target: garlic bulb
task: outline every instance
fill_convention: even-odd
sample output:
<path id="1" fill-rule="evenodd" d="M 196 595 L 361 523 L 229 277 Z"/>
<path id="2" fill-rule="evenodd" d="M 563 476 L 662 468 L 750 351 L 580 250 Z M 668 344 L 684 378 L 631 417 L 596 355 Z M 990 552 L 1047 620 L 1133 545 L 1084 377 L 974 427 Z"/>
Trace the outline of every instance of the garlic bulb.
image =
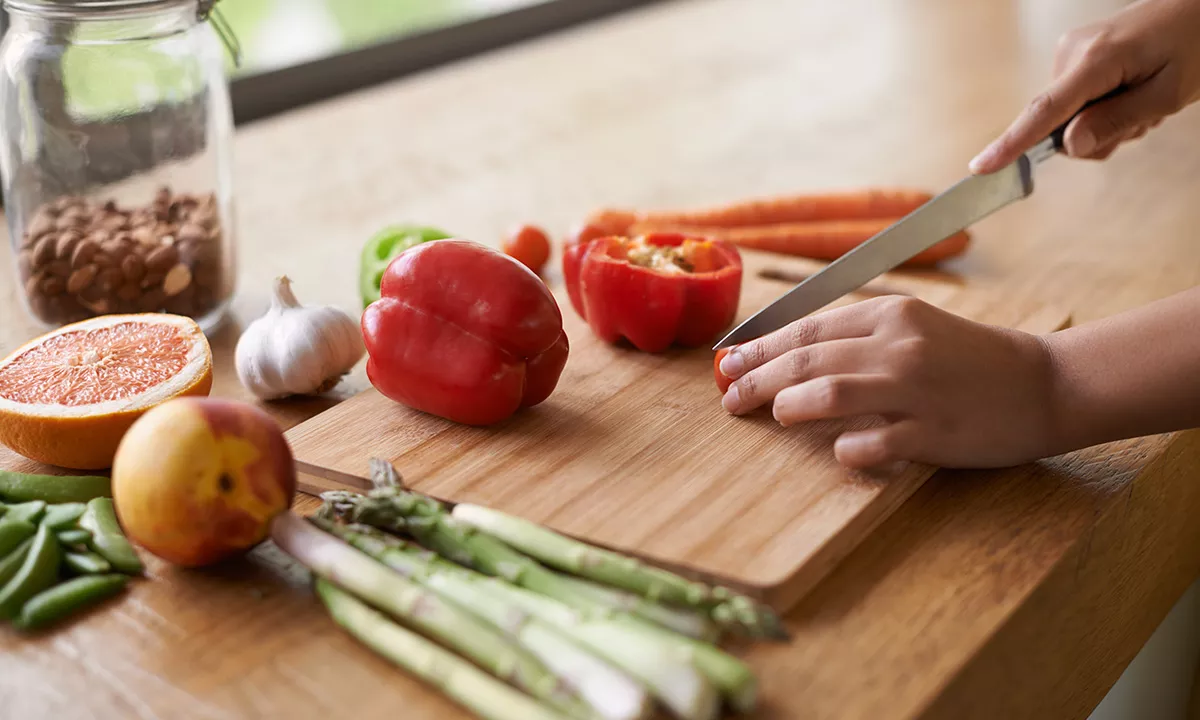
<path id="1" fill-rule="evenodd" d="M 239 339 L 236 349 L 236 370 L 241 383 L 256 396 L 263 399 L 276 399 L 294 395 L 320 394 L 333 388 L 366 353 L 359 324 L 346 313 L 334 307 L 307 307 L 300 305 L 292 291 L 289 278 L 277 278 L 271 306 L 267 313 L 250 324 Z"/>

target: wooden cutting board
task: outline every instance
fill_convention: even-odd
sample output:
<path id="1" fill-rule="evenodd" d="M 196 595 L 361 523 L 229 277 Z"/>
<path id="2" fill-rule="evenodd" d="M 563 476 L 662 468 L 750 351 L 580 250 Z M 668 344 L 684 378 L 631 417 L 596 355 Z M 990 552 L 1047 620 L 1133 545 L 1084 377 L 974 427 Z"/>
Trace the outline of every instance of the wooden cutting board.
<path id="1" fill-rule="evenodd" d="M 444 500 L 482 504 L 522 516 L 583 539 L 631 553 L 691 575 L 732 585 L 785 611 L 926 480 L 935 468 L 911 465 L 879 476 L 853 473 L 836 464 L 831 445 L 842 423 L 828 422 L 784 429 L 771 418 L 769 407 L 754 417 L 732 418 L 722 408 L 712 374 L 713 353 L 705 349 L 652 355 L 601 343 L 573 311 L 560 284 L 552 279 L 571 345 L 570 358 L 556 391 L 546 402 L 490 429 L 466 427 L 410 410 L 369 389 L 287 432 L 307 491 L 367 487 L 368 461 L 373 455 L 393 461 L 411 487 Z M 1067 314 L 1012 297 L 986 298 L 971 294 L 954 277 L 897 273 L 881 278 L 847 301 L 892 292 L 910 294 L 970 318 L 1037 333 L 1066 326 Z M 746 271 L 738 322 L 768 303 L 822 265 L 804 260 L 745 252 Z"/>

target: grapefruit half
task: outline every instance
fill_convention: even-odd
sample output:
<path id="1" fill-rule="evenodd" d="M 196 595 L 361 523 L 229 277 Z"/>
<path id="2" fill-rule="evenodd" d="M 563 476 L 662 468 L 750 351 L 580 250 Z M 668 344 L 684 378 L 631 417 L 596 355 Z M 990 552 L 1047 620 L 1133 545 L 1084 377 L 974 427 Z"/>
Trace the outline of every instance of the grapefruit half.
<path id="1" fill-rule="evenodd" d="M 64 326 L 26 344 L 0 362 L 0 442 L 24 456 L 44 463 L 77 470 L 96 470 L 110 467 L 121 438 L 137 418 L 151 408 L 173 398 L 186 395 L 208 395 L 212 384 L 212 352 L 200 327 L 190 318 L 167 314 L 107 315 Z"/>

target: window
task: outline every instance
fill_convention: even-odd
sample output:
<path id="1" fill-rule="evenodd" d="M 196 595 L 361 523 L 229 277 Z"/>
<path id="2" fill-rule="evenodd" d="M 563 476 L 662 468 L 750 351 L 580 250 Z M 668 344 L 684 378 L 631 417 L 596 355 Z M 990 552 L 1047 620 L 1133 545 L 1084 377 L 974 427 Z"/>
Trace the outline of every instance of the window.
<path id="1" fill-rule="evenodd" d="M 345 92 L 657 0 L 218 0 L 218 11 L 241 45 L 243 58 L 240 68 L 228 62 L 235 120 L 244 122 Z M 136 87 L 121 84 L 121 78 L 97 77 L 87 66 L 65 62 L 64 77 L 75 111 L 103 116 L 111 106 L 123 104 Z M 7 16 L 0 11 L 0 34 L 7 28 Z"/>
<path id="2" fill-rule="evenodd" d="M 220 0 L 218 6 L 241 43 L 244 58 L 242 67 L 233 72 L 235 76 L 260 73 L 313 61 L 416 34 L 449 27 L 540 4 L 546 0 Z"/>

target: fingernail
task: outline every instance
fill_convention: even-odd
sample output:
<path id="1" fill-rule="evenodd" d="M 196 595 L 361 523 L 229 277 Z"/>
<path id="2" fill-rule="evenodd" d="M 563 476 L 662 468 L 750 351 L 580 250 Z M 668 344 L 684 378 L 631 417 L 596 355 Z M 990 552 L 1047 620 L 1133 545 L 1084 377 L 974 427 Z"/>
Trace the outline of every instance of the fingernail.
<path id="1" fill-rule="evenodd" d="M 835 441 L 834 446 L 835 452 L 839 454 L 846 453 L 853 454 L 862 450 L 866 446 L 862 437 L 854 435 L 841 435 Z"/>
<path id="2" fill-rule="evenodd" d="M 990 163 L 996 154 L 992 147 L 988 147 L 971 160 L 969 164 L 969 168 L 972 173 L 981 173 Z"/>
<path id="3" fill-rule="evenodd" d="M 740 401 L 737 385 L 731 385 L 723 397 L 722 402 L 723 407 L 731 414 L 737 411 Z"/>
<path id="4" fill-rule="evenodd" d="M 1075 155 L 1086 156 L 1092 153 L 1097 148 L 1097 140 L 1094 134 L 1082 128 L 1077 134 L 1074 144 Z"/>
<path id="5" fill-rule="evenodd" d="M 740 376 L 744 367 L 744 359 L 739 351 L 735 350 L 729 353 L 722 359 L 719 367 L 721 371 L 726 377 L 733 378 Z"/>

